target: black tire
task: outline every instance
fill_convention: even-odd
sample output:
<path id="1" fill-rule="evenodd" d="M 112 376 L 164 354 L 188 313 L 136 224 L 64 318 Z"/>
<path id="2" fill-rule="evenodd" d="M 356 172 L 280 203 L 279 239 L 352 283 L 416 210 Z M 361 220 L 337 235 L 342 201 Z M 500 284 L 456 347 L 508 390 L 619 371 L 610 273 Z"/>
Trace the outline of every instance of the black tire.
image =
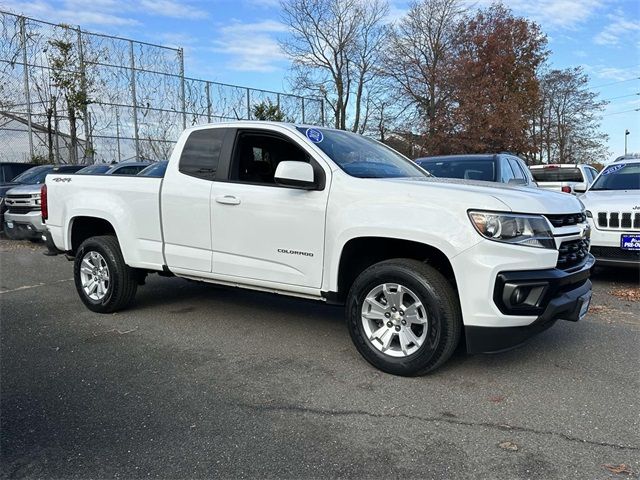
<path id="1" fill-rule="evenodd" d="M 81 244 L 76 253 L 74 263 L 74 278 L 77 291 L 84 304 L 91 310 L 98 313 L 109 313 L 124 309 L 131 304 L 135 297 L 138 284 L 136 270 L 125 264 L 116 236 L 96 236 L 86 240 Z M 109 271 L 109 280 L 106 294 L 99 300 L 95 300 L 89 297 L 83 289 L 80 271 L 83 258 L 90 252 L 96 252 L 104 258 Z"/>
<path id="2" fill-rule="evenodd" d="M 356 348 L 369 363 L 385 372 L 402 376 L 414 376 L 423 375 L 436 369 L 449 359 L 455 350 L 460 339 L 462 324 L 462 316 L 456 291 L 443 275 L 432 267 L 419 261 L 407 259 L 394 259 L 375 264 L 360 274 L 353 284 L 349 292 L 346 305 L 346 314 L 349 331 Z M 396 283 L 406 287 L 416 294 L 426 311 L 428 328 L 422 345 L 415 352 L 403 357 L 394 357 L 384 353 L 375 347 L 365 332 L 361 316 L 363 303 L 369 292 L 376 287 L 386 283 Z"/>

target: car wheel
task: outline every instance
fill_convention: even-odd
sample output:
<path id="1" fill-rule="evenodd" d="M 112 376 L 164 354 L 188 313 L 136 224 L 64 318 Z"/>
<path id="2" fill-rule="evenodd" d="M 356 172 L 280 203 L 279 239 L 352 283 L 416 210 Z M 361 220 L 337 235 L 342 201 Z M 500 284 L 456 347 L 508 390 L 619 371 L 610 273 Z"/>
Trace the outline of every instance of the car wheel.
<path id="1" fill-rule="evenodd" d="M 422 375 L 439 367 L 452 355 L 460 339 L 462 319 L 458 298 L 454 289 L 441 273 L 425 263 L 407 259 L 396 259 L 381 262 L 370 267 L 360 274 L 353 284 L 348 295 L 346 312 L 349 332 L 356 347 L 366 360 L 376 367 L 388 373 L 405 376 Z"/>
<path id="2" fill-rule="evenodd" d="M 76 253 L 74 263 L 74 277 L 76 288 L 82 301 L 90 310 L 100 313 L 110 313 L 127 307 L 135 297 L 138 283 L 135 269 L 130 268 L 124 261 L 117 239 L 113 236 L 99 236 L 89 238 L 82 243 Z"/>

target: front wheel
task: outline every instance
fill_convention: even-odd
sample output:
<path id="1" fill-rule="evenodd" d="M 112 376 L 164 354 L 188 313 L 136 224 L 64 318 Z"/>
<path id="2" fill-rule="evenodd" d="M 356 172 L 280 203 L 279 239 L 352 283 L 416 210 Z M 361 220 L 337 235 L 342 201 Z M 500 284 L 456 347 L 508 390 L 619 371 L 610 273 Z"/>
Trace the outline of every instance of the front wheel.
<path id="1" fill-rule="evenodd" d="M 99 236 L 89 238 L 82 243 L 76 252 L 74 264 L 74 278 L 77 291 L 82 301 L 90 310 L 100 313 L 110 313 L 127 307 L 134 300 L 138 284 L 134 269 L 130 268 L 124 261 L 117 239 L 113 236 Z"/>
<path id="2" fill-rule="evenodd" d="M 442 365 L 453 353 L 460 339 L 462 320 L 458 299 L 454 288 L 437 270 L 419 261 L 406 259 L 396 259 L 381 262 L 368 268 L 357 278 L 349 292 L 346 311 L 349 330 L 354 344 L 366 360 L 376 367 L 388 373 L 406 376 L 426 374 Z"/>

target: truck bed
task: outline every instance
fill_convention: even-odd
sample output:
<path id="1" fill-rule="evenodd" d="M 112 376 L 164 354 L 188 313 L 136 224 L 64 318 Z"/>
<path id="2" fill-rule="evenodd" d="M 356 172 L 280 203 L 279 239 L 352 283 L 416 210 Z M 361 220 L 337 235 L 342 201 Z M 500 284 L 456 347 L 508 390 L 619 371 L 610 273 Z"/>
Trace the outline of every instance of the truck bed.
<path id="1" fill-rule="evenodd" d="M 72 250 L 72 240 L 73 219 L 84 216 L 104 219 L 116 227 L 116 232 L 126 263 L 132 267 L 161 270 L 164 263 L 162 235 L 160 216 L 160 193 L 162 178 L 131 176 L 85 175 L 61 175 L 47 176 L 48 216 L 46 224 L 56 245 L 64 245 L 65 250 Z M 63 228 L 66 224 L 70 228 Z"/>

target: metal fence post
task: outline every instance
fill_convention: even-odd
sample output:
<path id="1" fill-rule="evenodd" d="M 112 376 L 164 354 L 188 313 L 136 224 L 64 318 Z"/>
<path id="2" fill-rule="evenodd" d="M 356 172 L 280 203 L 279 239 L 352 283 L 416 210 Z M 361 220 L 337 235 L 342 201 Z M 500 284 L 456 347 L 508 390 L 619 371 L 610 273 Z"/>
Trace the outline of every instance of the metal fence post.
<path id="1" fill-rule="evenodd" d="M 301 103 L 302 109 L 302 123 L 306 123 L 305 118 L 305 98 L 303 97 L 301 97 L 302 101 Z"/>
<path id="2" fill-rule="evenodd" d="M 57 98 L 54 94 L 52 97 L 53 117 L 54 121 L 55 141 L 55 162 L 60 165 L 60 156 L 59 133 L 59 123 L 57 109 Z"/>
<path id="3" fill-rule="evenodd" d="M 136 85 L 135 65 L 134 46 L 133 41 L 129 41 L 130 45 L 130 57 L 131 79 L 131 86 L 130 84 L 133 107 L 133 114 L 134 136 L 135 143 L 136 159 L 139 160 L 140 158 L 140 149 L 139 134 L 137 118 L 137 108 Z"/>
<path id="4" fill-rule="evenodd" d="M 207 119 L 208 123 L 212 123 L 211 112 L 211 108 L 210 87 L 210 82 L 207 81 L 205 84 L 205 88 L 207 105 Z"/>
<path id="5" fill-rule="evenodd" d="M 325 126 L 325 112 L 324 103 L 324 99 L 322 99 L 320 100 L 321 118 L 321 125 L 324 126 Z"/>
<path id="6" fill-rule="evenodd" d="M 183 129 L 186 129 L 187 122 L 186 113 L 186 107 L 185 84 L 184 59 L 183 49 L 179 47 L 178 52 L 179 63 L 180 75 L 180 96 L 182 113 L 182 117 Z"/>
<path id="7" fill-rule="evenodd" d="M 84 50 L 82 40 L 82 35 L 80 26 L 78 24 L 77 29 L 77 42 L 80 76 L 80 85 L 81 91 L 87 95 L 86 70 L 86 66 L 84 60 Z M 90 134 L 90 119 L 87 105 L 85 102 L 82 108 L 85 142 L 84 157 L 87 158 L 87 152 L 89 149 L 91 162 L 92 164 L 94 159 L 93 147 Z"/>
<path id="8" fill-rule="evenodd" d="M 29 78 L 29 69 L 27 59 L 27 47 L 26 24 L 26 17 L 19 17 L 20 29 L 20 36 L 22 49 L 23 63 L 25 98 L 27 106 L 27 119 L 29 143 L 30 160 L 32 160 L 34 156 L 33 134 L 32 123 L 32 111 Z"/>
<path id="9" fill-rule="evenodd" d="M 250 94 L 250 90 L 248 87 L 246 90 L 247 114 L 246 120 L 251 120 L 251 113 Z"/>
<path id="10" fill-rule="evenodd" d="M 120 130 L 119 121 L 120 123 L 119 115 L 119 111 L 117 106 L 115 107 L 116 125 L 116 136 L 117 148 L 118 162 L 122 161 L 121 160 L 120 136 Z"/>

